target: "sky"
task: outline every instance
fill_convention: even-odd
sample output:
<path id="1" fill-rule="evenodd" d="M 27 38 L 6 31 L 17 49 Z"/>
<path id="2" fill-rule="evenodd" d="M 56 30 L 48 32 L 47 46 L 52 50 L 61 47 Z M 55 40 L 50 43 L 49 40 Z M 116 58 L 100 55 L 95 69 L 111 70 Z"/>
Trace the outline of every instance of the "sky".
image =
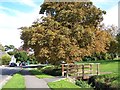
<path id="1" fill-rule="evenodd" d="M 38 17 L 39 19 L 42 15 L 39 14 L 40 6 L 44 1 L 45 0 L 0 0 L 0 43 L 3 45 L 13 45 L 17 48 L 21 46 L 23 44 L 22 41 L 21 39 L 20 41 L 20 29 L 17 29 L 23 26 L 30 26 L 34 20 L 35 21 Z M 118 1 L 120 0 L 92 0 L 94 5 L 101 9 L 106 11 L 107 13 L 108 14 L 104 15 L 104 19 L 103 24 L 104 22 L 106 26 L 109 25 L 113 25 L 118 26 Z"/>

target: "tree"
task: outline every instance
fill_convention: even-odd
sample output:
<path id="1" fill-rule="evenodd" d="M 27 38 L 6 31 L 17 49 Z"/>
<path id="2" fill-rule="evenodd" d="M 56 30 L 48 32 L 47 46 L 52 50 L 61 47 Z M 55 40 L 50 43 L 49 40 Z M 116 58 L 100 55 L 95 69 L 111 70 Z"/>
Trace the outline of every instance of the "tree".
<path id="1" fill-rule="evenodd" d="M 12 45 L 5 45 L 4 48 L 5 46 L 5 51 L 8 51 L 14 49 L 14 46 Z"/>
<path id="2" fill-rule="evenodd" d="M 12 50 L 10 49 L 15 49 L 15 46 L 13 45 L 5 45 L 4 48 L 5 46 L 5 51 Z"/>
<path id="3" fill-rule="evenodd" d="M 52 63 L 55 63 L 61 60 L 63 60 L 67 62 L 80 61 L 84 56 L 88 56 L 91 55 L 96 52 L 100 53 L 101 52 L 106 52 L 108 48 L 111 39 L 111 35 L 106 31 L 103 31 L 103 29 L 99 27 L 102 20 L 103 20 L 103 16 L 101 16 L 107 12 L 103 11 L 92 4 L 92 2 L 58 2 L 60 3 L 54 2 L 46 2 L 41 5 L 40 14 L 44 13 L 45 12 L 47 16 L 42 18 L 42 21 L 38 19 L 37 21 L 33 22 L 33 25 L 29 27 L 21 27 L 22 30 L 21 35 L 21 39 L 22 39 L 24 43 L 24 47 L 29 47 L 33 49 L 36 57 L 38 61 L 43 62 L 47 60 Z"/>
<path id="4" fill-rule="evenodd" d="M 120 51 L 120 47 L 119 49 L 120 45 L 120 33 L 117 27 L 113 26 L 110 26 L 112 27 L 108 27 L 110 28 L 108 29 L 113 37 L 111 43 L 110 41 L 110 46 L 108 52 L 113 55 L 115 56 L 119 55 Z"/>
<path id="5" fill-rule="evenodd" d="M 38 63 L 34 55 L 35 54 L 30 54 L 29 56 L 28 54 L 28 59 L 27 60 L 29 63 L 36 64 Z"/>
<path id="6" fill-rule="evenodd" d="M 2 57 L 2 65 L 8 65 L 11 59 L 10 55 L 6 54 L 5 53 Z"/>
<path id="7" fill-rule="evenodd" d="M 11 56 L 16 54 L 17 51 L 17 47 L 16 49 L 14 45 L 5 45 L 5 51 Z"/>
<path id="8" fill-rule="evenodd" d="M 120 32 L 119 32 L 116 37 L 117 43 L 117 52 L 120 56 Z"/>
<path id="9" fill-rule="evenodd" d="M 23 61 L 21 62 L 26 61 L 27 61 L 28 58 L 27 53 L 26 51 L 19 51 L 14 55 L 16 59 L 16 61 Z"/>
<path id="10" fill-rule="evenodd" d="M 0 50 L 3 51 L 5 50 L 1 43 L 0 44 Z"/>

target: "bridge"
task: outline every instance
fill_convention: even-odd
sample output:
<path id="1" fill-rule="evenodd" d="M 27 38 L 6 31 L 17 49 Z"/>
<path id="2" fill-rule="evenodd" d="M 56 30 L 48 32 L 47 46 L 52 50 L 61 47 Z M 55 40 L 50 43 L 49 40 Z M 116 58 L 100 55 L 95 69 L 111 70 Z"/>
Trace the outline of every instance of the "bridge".
<path id="1" fill-rule="evenodd" d="M 87 79 L 92 76 L 97 75 L 101 74 L 100 73 L 99 70 L 99 64 L 101 63 L 82 63 L 78 64 L 77 65 L 75 64 L 62 64 L 62 76 L 66 76 L 67 78 L 70 77 L 78 78 Z"/>

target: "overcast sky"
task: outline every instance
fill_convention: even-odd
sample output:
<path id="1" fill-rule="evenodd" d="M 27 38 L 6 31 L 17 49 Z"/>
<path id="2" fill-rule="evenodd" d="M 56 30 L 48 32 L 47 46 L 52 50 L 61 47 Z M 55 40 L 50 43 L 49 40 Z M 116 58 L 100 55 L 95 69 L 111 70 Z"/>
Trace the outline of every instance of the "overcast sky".
<path id="1" fill-rule="evenodd" d="M 20 38 L 20 30 L 16 29 L 22 26 L 27 26 L 31 25 L 33 21 L 40 17 L 42 15 L 39 15 L 40 6 L 43 2 L 45 0 L 0 0 L 0 43 L 3 45 L 15 45 L 13 46 L 18 47 L 22 45 Z M 107 27 L 107 25 L 112 25 L 112 24 L 116 26 L 118 26 L 118 1 L 120 0 L 92 0 L 94 5 L 95 5 L 103 10 L 104 10 L 108 13 L 104 16 L 104 21 L 103 21 Z"/>

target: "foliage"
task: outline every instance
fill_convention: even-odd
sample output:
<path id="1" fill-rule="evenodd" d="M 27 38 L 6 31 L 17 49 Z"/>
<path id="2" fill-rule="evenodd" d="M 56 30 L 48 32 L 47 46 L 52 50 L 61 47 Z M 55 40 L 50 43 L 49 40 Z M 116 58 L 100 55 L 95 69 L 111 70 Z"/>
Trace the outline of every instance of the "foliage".
<path id="1" fill-rule="evenodd" d="M 13 45 L 5 45 L 4 48 L 5 46 L 5 51 L 7 51 L 11 49 L 14 49 L 16 47 Z"/>
<path id="2" fill-rule="evenodd" d="M 118 90 L 119 87 L 120 89 L 120 84 L 119 79 L 120 81 L 120 76 L 118 74 L 114 73 L 110 74 L 108 74 L 96 76 L 91 77 L 89 81 L 90 84 L 91 82 L 94 87 L 95 85 L 95 90 L 100 90 L 101 88 L 101 90 L 105 88 L 111 90 Z"/>
<path id="3" fill-rule="evenodd" d="M 5 46 L 5 51 L 11 56 L 15 55 L 17 51 L 17 47 L 16 49 L 14 45 L 5 45 L 4 48 Z"/>
<path id="4" fill-rule="evenodd" d="M 92 4 L 92 2 L 59 2 L 61 3 L 53 2 L 46 2 L 41 5 L 40 13 L 46 13 L 47 17 L 43 17 L 41 22 L 39 19 L 37 21 L 33 22 L 33 25 L 29 27 L 21 27 L 20 29 L 22 30 L 21 35 L 21 39 L 22 39 L 24 43 L 24 47 L 28 47 L 32 48 L 35 52 L 35 56 L 38 61 L 41 62 L 45 62 L 46 60 L 51 63 L 54 64 L 55 64 L 59 61 L 63 60 L 67 62 L 80 61 L 85 56 L 89 56 L 96 52 L 97 53 L 103 52 L 107 52 L 111 39 L 111 35 L 100 27 L 100 24 L 103 19 L 103 14 L 105 14 L 105 11 L 103 11 Z"/>
<path id="5" fill-rule="evenodd" d="M 79 89 L 80 87 L 72 83 L 65 80 L 62 80 L 54 82 L 49 82 L 48 85 L 52 90 L 58 90 L 59 87 L 59 90 L 67 89 L 68 90 L 75 89 Z"/>
<path id="6" fill-rule="evenodd" d="M 86 56 L 81 60 L 86 61 L 96 61 L 96 57 Z"/>
<path id="7" fill-rule="evenodd" d="M 81 59 L 84 61 L 93 61 L 102 60 L 106 60 L 110 59 L 113 60 L 116 56 L 116 54 L 110 53 L 112 54 L 106 53 L 95 53 L 90 56 L 86 56 L 83 58 Z"/>
<path id="8" fill-rule="evenodd" d="M 117 47 L 117 52 L 120 56 L 120 32 L 119 32 L 116 37 L 117 43 L 118 41 L 117 45 L 118 49 Z"/>
<path id="9" fill-rule="evenodd" d="M 2 44 L 0 42 L 0 50 L 3 51 L 5 50 Z"/>
<path id="10" fill-rule="evenodd" d="M 120 56 L 120 32 L 118 32 L 114 34 L 118 34 L 116 35 L 115 35 L 113 39 L 110 43 L 110 46 L 108 52 L 113 54 L 117 56 Z M 119 29 L 117 30 L 119 31 Z"/>
<path id="11" fill-rule="evenodd" d="M 43 73 L 39 70 L 30 70 L 30 72 L 34 75 L 39 78 L 53 78 L 51 77 L 53 76 L 49 75 Z"/>
<path id="12" fill-rule="evenodd" d="M 61 76 L 62 75 L 61 71 L 62 73 L 61 68 L 62 67 L 58 67 L 51 65 L 41 68 L 41 71 L 46 74 L 54 76 Z"/>
<path id="13" fill-rule="evenodd" d="M 4 65 L 8 65 L 11 59 L 10 55 L 6 54 L 5 53 L 2 57 L 2 64 Z"/>
<path id="14" fill-rule="evenodd" d="M 32 55 L 28 55 L 28 57 L 27 61 L 31 62 L 29 63 L 32 64 L 38 64 L 38 62 L 35 57 L 34 54 L 30 54 Z"/>
<path id="15" fill-rule="evenodd" d="M 14 55 L 16 59 L 16 61 L 27 61 L 28 58 L 27 53 L 26 51 L 19 51 Z"/>
<path id="16" fill-rule="evenodd" d="M 82 88 L 91 88 L 91 86 L 85 81 L 80 80 L 76 80 L 75 84 L 81 87 Z"/>
<path id="17" fill-rule="evenodd" d="M 6 90 L 13 89 L 13 88 L 17 90 L 25 90 L 25 85 L 24 78 L 20 73 L 16 73 L 18 74 L 13 75 L 13 77 L 4 85 L 2 90 Z"/>
<path id="18" fill-rule="evenodd" d="M 8 51 L 10 52 L 6 52 L 10 55 L 11 55 L 11 56 L 15 54 L 15 52 L 13 51 Z"/>

